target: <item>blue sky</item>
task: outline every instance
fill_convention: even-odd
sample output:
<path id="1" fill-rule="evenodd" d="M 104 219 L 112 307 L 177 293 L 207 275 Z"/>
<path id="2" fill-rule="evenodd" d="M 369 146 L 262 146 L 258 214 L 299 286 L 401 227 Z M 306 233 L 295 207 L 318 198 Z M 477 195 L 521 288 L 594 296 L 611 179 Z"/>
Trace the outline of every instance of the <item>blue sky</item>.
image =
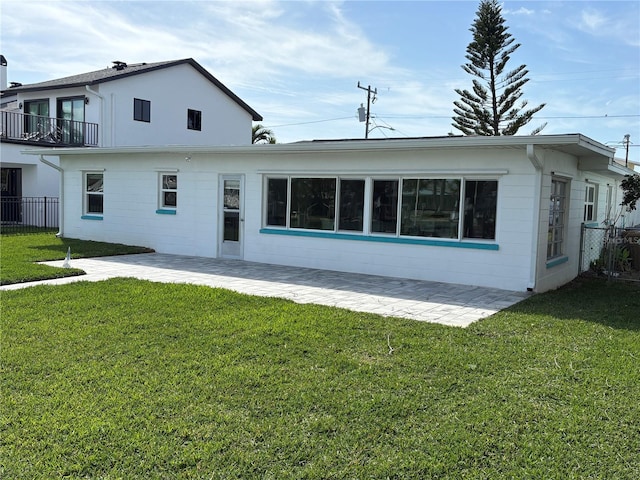
<path id="1" fill-rule="evenodd" d="M 8 80 L 26 84 L 108 67 L 114 59 L 132 63 L 194 58 L 263 116 L 265 125 L 272 128 L 279 142 L 326 138 L 363 138 L 365 126 L 357 120 L 357 108 L 366 101 L 366 92 L 357 88 L 357 82 L 377 88 L 378 94 L 372 109 L 371 137 L 435 136 L 458 132 L 450 125 L 456 88 L 470 88 L 472 78 L 461 70 L 479 1 L 204 1 L 63 1 L 1 0 L 1 52 L 8 60 Z M 522 90 L 530 105 L 548 104 L 519 134 L 525 134 L 547 121 L 543 134 L 581 133 L 618 148 L 625 134 L 631 134 L 630 160 L 640 163 L 640 1 L 629 1 L 504 1 L 502 5 L 509 32 L 521 46 L 513 55 L 509 67 L 527 64 L 530 81 Z M 625 158 L 622 147 L 616 156 Z"/>

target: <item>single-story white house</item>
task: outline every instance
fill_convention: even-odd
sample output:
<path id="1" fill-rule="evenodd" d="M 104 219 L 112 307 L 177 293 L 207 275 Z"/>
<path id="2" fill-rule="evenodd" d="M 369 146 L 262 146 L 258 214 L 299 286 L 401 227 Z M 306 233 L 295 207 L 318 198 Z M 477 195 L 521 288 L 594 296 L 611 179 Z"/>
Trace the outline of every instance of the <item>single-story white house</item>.
<path id="1" fill-rule="evenodd" d="M 30 152 L 49 165 L 52 156 L 60 159 L 62 203 L 60 236 L 147 246 L 164 253 L 244 259 L 249 261 L 483 286 L 519 291 L 545 291 L 567 283 L 579 274 L 581 224 L 619 221 L 620 180 L 634 172 L 614 162 L 614 150 L 581 134 L 558 135 L 482 137 L 477 136 L 362 140 L 310 141 L 286 144 L 234 146 L 166 146 L 91 148 L 57 148 Z M 627 214 L 626 223 L 638 222 Z"/>

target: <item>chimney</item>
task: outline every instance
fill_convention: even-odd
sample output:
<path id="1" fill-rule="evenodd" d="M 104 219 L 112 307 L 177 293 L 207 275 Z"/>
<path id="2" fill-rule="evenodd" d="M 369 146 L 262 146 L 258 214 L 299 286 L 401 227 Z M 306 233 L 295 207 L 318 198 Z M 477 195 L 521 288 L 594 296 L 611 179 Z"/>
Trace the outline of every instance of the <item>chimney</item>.
<path id="1" fill-rule="evenodd" d="M 4 90 L 7 89 L 7 63 L 6 58 L 2 55 L 0 55 L 0 90 Z"/>

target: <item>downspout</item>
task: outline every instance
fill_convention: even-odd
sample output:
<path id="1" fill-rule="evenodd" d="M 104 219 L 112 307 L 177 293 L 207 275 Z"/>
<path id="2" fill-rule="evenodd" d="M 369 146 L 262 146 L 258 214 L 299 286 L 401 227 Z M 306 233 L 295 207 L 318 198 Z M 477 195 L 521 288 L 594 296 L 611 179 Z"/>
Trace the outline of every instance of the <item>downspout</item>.
<path id="1" fill-rule="evenodd" d="M 533 216 L 532 249 L 533 249 L 531 257 L 529 285 L 527 290 L 534 291 L 536 287 L 538 264 L 539 238 L 540 222 L 540 212 L 542 192 L 542 185 L 543 163 L 536 155 L 532 144 L 526 144 L 526 151 L 527 157 L 535 169 L 534 197 Z"/>
<path id="2" fill-rule="evenodd" d="M 59 230 L 55 237 L 63 238 L 64 218 L 64 170 L 59 166 L 45 159 L 43 155 L 40 155 L 40 162 L 53 168 L 57 170 L 60 174 L 59 189 L 60 189 L 59 204 Z"/>
<path id="3" fill-rule="evenodd" d="M 104 146 L 104 133 L 103 133 L 105 126 L 104 111 L 104 107 L 105 97 L 96 91 L 91 89 L 89 85 L 85 85 L 86 91 L 100 98 L 100 114 L 99 137 L 99 145 L 100 147 Z"/>

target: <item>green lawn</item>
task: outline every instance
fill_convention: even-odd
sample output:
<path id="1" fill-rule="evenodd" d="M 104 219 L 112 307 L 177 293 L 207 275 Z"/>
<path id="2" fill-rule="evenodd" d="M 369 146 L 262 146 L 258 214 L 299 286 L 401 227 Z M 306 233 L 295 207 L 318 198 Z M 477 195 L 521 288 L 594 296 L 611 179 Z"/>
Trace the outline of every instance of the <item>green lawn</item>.
<path id="1" fill-rule="evenodd" d="M 69 248 L 71 248 L 71 258 L 92 257 L 132 253 L 150 252 L 150 250 L 143 247 L 130 246 L 63 238 L 57 238 L 53 232 L 22 235 L 18 234 L 0 235 L 0 285 L 56 278 L 83 274 L 83 270 L 75 269 L 61 269 L 35 263 L 41 261 L 60 260 L 65 258 Z"/>
<path id="2" fill-rule="evenodd" d="M 634 285 L 583 280 L 559 291 L 538 295 L 465 329 L 456 328 L 245 295 L 198 286 L 157 284 L 128 278 L 2 292 L 0 459 L 2 478 L 143 479 L 320 479 L 439 478 L 640 479 L 640 290 Z"/>

